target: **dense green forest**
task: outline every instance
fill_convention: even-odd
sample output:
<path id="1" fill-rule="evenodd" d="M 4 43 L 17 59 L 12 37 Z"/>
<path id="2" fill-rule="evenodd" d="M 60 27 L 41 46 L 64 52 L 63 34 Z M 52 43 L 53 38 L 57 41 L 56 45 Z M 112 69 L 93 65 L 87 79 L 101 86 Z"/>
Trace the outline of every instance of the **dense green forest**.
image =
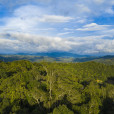
<path id="1" fill-rule="evenodd" d="M 108 58 L 104 59 L 103 58 L 94 60 L 94 61 L 102 63 L 109 65 L 114 65 L 114 57 L 112 58 L 110 58 L 106 59 Z"/>
<path id="2" fill-rule="evenodd" d="M 73 63 L 40 62 L 40 63 L 32 62 L 24 60 L 19 60 L 21 61 L 5 62 L 0 62 L 0 113 L 3 114 L 114 114 L 114 65 L 107 65 L 100 63 L 95 62 Z"/>

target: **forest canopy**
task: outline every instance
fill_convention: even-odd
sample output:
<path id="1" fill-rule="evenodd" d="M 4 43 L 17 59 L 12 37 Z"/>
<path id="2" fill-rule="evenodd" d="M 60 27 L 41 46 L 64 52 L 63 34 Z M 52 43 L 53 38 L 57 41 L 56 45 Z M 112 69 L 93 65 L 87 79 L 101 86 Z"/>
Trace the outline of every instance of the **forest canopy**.
<path id="1" fill-rule="evenodd" d="M 33 63 L 29 61 L 23 60 L 19 60 L 21 61 L 5 62 L 0 62 L 0 114 L 113 114 L 114 112 L 114 65 L 107 65 L 100 63 L 93 62 L 75 63 L 65 63 L 47 62 Z"/>

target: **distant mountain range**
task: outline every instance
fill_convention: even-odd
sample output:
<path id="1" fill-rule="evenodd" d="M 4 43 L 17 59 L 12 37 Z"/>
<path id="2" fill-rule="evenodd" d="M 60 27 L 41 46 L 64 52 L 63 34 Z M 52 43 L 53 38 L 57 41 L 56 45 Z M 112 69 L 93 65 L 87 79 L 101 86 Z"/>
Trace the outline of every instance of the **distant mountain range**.
<path id="1" fill-rule="evenodd" d="M 25 53 L 11 54 L 6 54 L 8 55 L 4 54 L 5 55 L 0 54 L 0 61 L 9 62 L 17 60 L 28 60 L 34 62 L 46 61 L 51 62 L 55 61 L 58 62 L 83 62 L 90 61 L 94 61 L 106 64 L 114 64 L 114 55 L 100 56 L 102 57 L 94 56 L 84 55 L 80 55 L 76 54 L 63 52 L 64 53 L 60 52 L 55 52 L 51 53 L 41 53 L 29 54 Z"/>
<path id="2" fill-rule="evenodd" d="M 17 53 L 17 55 L 28 55 L 41 56 L 54 57 L 54 58 L 59 57 L 75 57 L 77 58 L 80 57 L 78 58 L 83 57 L 91 57 L 88 55 L 80 55 L 72 53 L 66 52 L 49 52 L 45 53 Z"/>

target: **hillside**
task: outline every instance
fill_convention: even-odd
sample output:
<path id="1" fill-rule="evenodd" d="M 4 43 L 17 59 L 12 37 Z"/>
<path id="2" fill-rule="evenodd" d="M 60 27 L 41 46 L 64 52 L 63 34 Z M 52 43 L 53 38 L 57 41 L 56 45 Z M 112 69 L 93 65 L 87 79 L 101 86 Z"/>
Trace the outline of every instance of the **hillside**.
<path id="1" fill-rule="evenodd" d="M 110 56 L 112 55 L 108 56 L 99 57 L 91 56 L 87 56 L 89 57 L 85 56 L 85 57 L 81 55 L 82 56 L 74 57 L 71 55 L 71 57 L 67 56 L 63 56 L 59 57 L 55 56 L 56 57 L 44 56 L 29 55 L 0 55 L 0 60 L 6 62 L 11 62 L 17 60 L 28 60 L 32 62 L 38 62 L 43 61 L 52 62 L 56 61 L 57 62 L 62 62 L 66 63 L 71 62 L 82 62 L 93 61 L 102 63 L 112 65 L 110 64 L 114 65 L 114 56 Z"/>
<path id="2" fill-rule="evenodd" d="M 114 56 L 105 56 L 98 59 L 93 60 L 96 62 L 98 62 L 110 65 L 114 65 Z"/>
<path id="3" fill-rule="evenodd" d="M 53 63 L 47 62 L 33 63 L 29 61 L 22 60 L 20 61 L 15 61 L 6 63 L 2 62 L 0 64 L 0 113 L 3 114 L 13 114 L 11 113 L 20 114 L 90 114 L 88 113 L 95 114 L 113 114 L 114 110 L 114 65 L 107 65 L 99 63 L 94 62 L 74 63 Z"/>
<path id="4" fill-rule="evenodd" d="M 71 55 L 71 57 L 69 56 L 62 56 L 60 57 L 59 55 L 55 56 L 56 55 L 52 56 L 44 56 L 30 55 L 0 55 L 0 60 L 5 62 L 9 62 L 17 60 L 28 60 L 34 62 L 39 62 L 44 60 L 50 62 L 54 61 L 59 62 L 84 62 L 90 60 L 92 60 L 96 57 L 83 57 L 79 56 L 76 58 Z"/>

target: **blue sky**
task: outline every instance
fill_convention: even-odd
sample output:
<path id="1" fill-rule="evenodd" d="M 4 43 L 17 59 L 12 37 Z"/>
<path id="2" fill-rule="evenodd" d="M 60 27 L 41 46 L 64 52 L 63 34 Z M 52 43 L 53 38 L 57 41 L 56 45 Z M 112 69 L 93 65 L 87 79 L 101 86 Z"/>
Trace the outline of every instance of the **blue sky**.
<path id="1" fill-rule="evenodd" d="M 97 55 L 101 55 L 114 54 L 114 0 L 0 0 L 0 53 L 20 53 L 24 52 L 26 53 L 49 52 L 53 52 L 58 51 L 69 52 L 79 54 Z"/>

